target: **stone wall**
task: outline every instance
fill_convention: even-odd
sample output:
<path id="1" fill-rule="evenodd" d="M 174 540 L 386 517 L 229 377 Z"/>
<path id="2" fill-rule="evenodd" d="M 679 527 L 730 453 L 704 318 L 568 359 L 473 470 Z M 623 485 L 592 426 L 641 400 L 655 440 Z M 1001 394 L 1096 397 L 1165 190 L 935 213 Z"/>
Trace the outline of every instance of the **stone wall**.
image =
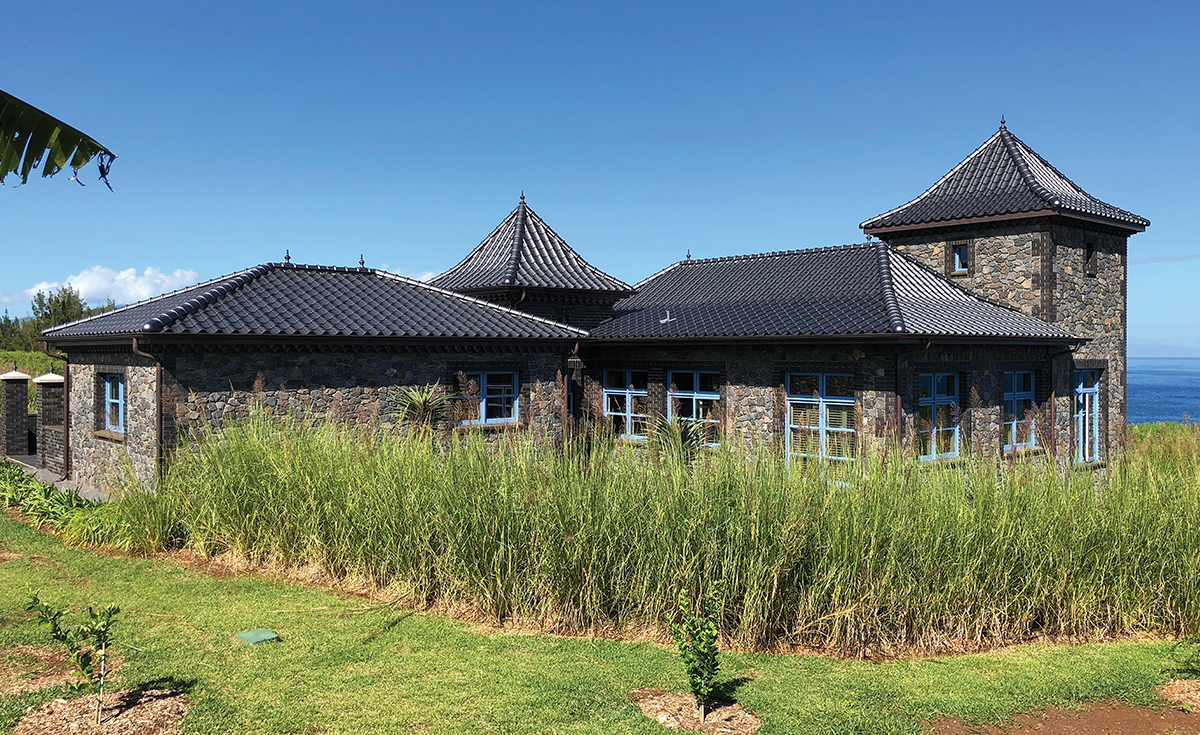
<path id="1" fill-rule="evenodd" d="M 61 377 L 49 375 L 36 379 L 38 408 L 36 419 L 38 467 L 59 475 L 65 473 L 64 412 L 64 383 Z"/>
<path id="2" fill-rule="evenodd" d="M 777 446 L 784 441 L 786 426 L 786 402 L 785 375 L 791 372 L 846 373 L 854 375 L 860 437 L 876 442 L 890 435 L 895 424 L 894 363 L 890 348 L 868 350 L 827 346 L 744 345 L 740 346 L 583 348 L 583 393 L 594 397 L 601 393 L 604 369 L 645 369 L 648 373 L 649 412 L 653 415 L 666 415 L 668 408 L 668 373 L 673 370 L 694 370 L 715 371 L 720 374 L 720 424 L 723 436 L 745 444 L 763 443 Z"/>
<path id="3" fill-rule="evenodd" d="M 714 370 L 720 372 L 721 424 L 724 436 L 740 443 L 783 444 L 786 431 L 786 374 L 792 372 L 853 374 L 855 381 L 857 424 L 861 445 L 879 448 L 899 434 L 907 444 L 916 442 L 918 407 L 918 375 L 931 372 L 954 372 L 960 377 L 961 447 L 996 456 L 1002 450 L 1001 423 L 1004 371 L 1034 371 L 1039 451 L 1050 450 L 1052 439 L 1060 456 L 1070 443 L 1069 398 L 1064 406 L 1060 387 L 1058 407 L 1051 409 L 1052 391 L 1068 382 L 1062 370 L 1051 366 L 1055 348 L 975 345 L 951 346 L 874 345 L 861 347 L 781 346 L 584 348 L 581 352 L 583 393 L 591 397 L 583 405 L 599 413 L 604 369 L 643 369 L 648 371 L 649 412 L 661 416 L 667 412 L 667 375 L 670 370 Z"/>
<path id="4" fill-rule="evenodd" d="M 940 274 L 986 298 L 1013 307 L 1090 340 L 1075 353 L 1073 366 L 1069 356 L 1056 359 L 1054 389 L 1060 400 L 1055 412 L 1071 410 L 1072 371 L 1075 367 L 1100 368 L 1103 372 L 1103 420 L 1108 452 L 1119 451 L 1126 419 L 1126 348 L 1127 232 L 1068 218 L 1050 217 L 954 228 L 938 228 L 882 236 L 889 243 Z M 948 252 L 953 242 L 970 242 L 973 268 L 969 274 L 956 275 L 948 270 Z M 1090 275 L 1086 260 L 1089 245 L 1094 246 L 1096 260 L 1095 273 Z"/>
<path id="5" fill-rule="evenodd" d="M 332 417 L 350 424 L 376 425 L 387 431 L 395 427 L 398 420 L 397 387 L 418 386 L 438 383 L 453 391 L 458 372 L 485 371 L 516 371 L 520 385 L 518 404 L 519 423 L 541 435 L 554 435 L 561 426 L 563 393 L 560 380 L 566 356 L 547 352 L 500 351 L 487 353 L 435 350 L 237 351 L 213 348 L 200 351 L 164 351 L 164 434 L 168 447 L 202 425 L 218 427 L 231 418 L 246 415 L 256 402 L 267 415 L 290 415 L 318 418 Z"/>
<path id="6" fill-rule="evenodd" d="M 69 433 L 70 471 L 73 479 L 97 489 L 110 490 L 123 478 L 123 467 L 128 467 L 139 482 L 152 487 L 157 475 L 158 442 L 157 367 L 154 361 L 125 352 L 74 353 L 70 355 L 70 429 Z M 125 377 L 125 430 L 122 435 L 104 429 L 102 374 L 117 373 Z"/>
<path id="7" fill-rule="evenodd" d="M 30 377 L 13 371 L 0 381 L 0 457 L 29 455 L 29 440 L 27 420 L 28 387 Z"/>

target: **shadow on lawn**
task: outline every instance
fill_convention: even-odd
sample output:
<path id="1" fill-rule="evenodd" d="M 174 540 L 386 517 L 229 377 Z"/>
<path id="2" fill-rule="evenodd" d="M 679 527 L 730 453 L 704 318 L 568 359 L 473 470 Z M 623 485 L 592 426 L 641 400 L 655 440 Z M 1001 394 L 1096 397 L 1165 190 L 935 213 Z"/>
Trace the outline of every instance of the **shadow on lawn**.
<path id="1" fill-rule="evenodd" d="M 1164 666 L 1164 671 L 1174 679 L 1185 679 L 1200 678 L 1200 636 L 1193 636 L 1182 640 L 1173 645 L 1171 649 L 1170 662 Z"/>
<path id="2" fill-rule="evenodd" d="M 737 703 L 736 694 L 740 688 L 752 680 L 746 677 L 736 677 L 719 683 L 715 685 L 710 695 L 710 700 L 714 706 L 728 706 Z"/>

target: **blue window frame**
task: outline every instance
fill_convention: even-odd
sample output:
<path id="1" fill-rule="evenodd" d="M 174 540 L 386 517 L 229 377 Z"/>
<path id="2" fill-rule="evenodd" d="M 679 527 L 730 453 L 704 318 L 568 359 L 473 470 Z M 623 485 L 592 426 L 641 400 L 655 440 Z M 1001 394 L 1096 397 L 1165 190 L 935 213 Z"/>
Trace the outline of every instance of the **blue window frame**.
<path id="1" fill-rule="evenodd" d="M 788 457 L 823 458 L 834 460 L 853 461 L 857 453 L 854 376 L 847 374 L 792 373 L 786 376 L 787 401 L 788 405 L 786 442 Z"/>
<path id="2" fill-rule="evenodd" d="M 918 408 L 918 433 L 921 461 L 959 457 L 959 406 L 958 375 L 954 373 L 927 373 L 919 375 Z"/>
<path id="3" fill-rule="evenodd" d="M 669 371 L 669 385 L 668 418 L 703 424 L 705 429 L 706 444 L 715 446 L 719 427 L 718 415 L 720 398 L 719 389 L 719 373 L 710 371 Z"/>
<path id="4" fill-rule="evenodd" d="M 1074 370 L 1074 405 L 1073 409 L 1075 454 L 1074 460 L 1081 463 L 1098 461 L 1100 457 L 1099 430 L 1099 370 Z"/>
<path id="5" fill-rule="evenodd" d="M 646 370 L 605 370 L 603 394 L 604 400 L 604 412 L 615 434 L 623 438 L 644 440 L 647 436 L 648 402 L 648 374 Z"/>
<path id="6" fill-rule="evenodd" d="M 105 429 L 109 431 L 123 434 L 125 430 L 125 377 L 120 374 L 103 374 L 104 398 L 103 404 L 103 424 Z"/>
<path id="7" fill-rule="evenodd" d="M 970 247 L 969 243 L 958 243 L 953 245 L 953 271 L 960 274 L 969 272 L 970 256 Z"/>
<path id="8" fill-rule="evenodd" d="M 1035 433 L 1034 375 L 1032 371 L 1015 371 L 1003 373 L 1003 407 L 1002 426 L 1003 450 L 1009 450 L 1035 447 L 1036 442 Z"/>
<path id="9" fill-rule="evenodd" d="M 465 417 L 460 423 L 464 425 L 486 425 L 518 422 L 519 413 L 518 377 L 516 372 L 480 372 L 460 374 L 460 388 L 462 404 L 465 410 Z"/>

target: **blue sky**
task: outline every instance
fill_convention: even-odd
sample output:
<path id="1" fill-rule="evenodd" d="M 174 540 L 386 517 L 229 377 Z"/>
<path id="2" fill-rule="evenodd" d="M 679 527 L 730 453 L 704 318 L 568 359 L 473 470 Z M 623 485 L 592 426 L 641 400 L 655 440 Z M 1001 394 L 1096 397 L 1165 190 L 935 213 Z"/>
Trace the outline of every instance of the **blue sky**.
<path id="1" fill-rule="evenodd" d="M 4 234 L 0 264 L 0 299 L 14 315 L 27 313 L 29 288 L 71 280 L 90 298 L 127 301 L 292 254 L 296 262 L 351 265 L 363 254 L 368 264 L 416 276 L 448 269 L 509 213 L 523 189 L 531 206 L 591 263 L 634 283 L 686 254 L 704 257 L 861 241 L 858 223 L 918 195 L 995 131 L 1001 113 L 1012 131 L 1093 195 L 1151 219 L 1153 226 L 1130 240 L 1130 354 L 1200 355 L 1200 315 L 1195 307 L 1200 248 L 1187 234 L 1200 194 L 1197 133 L 1200 13 L 1187 4 L 1045 3 L 385 3 L 107 3 L 39 2 L 6 8 L 6 42 L 0 49 L 0 87 L 82 128 L 118 153 L 109 193 L 88 169 L 83 189 L 63 176 L 0 189 Z"/>

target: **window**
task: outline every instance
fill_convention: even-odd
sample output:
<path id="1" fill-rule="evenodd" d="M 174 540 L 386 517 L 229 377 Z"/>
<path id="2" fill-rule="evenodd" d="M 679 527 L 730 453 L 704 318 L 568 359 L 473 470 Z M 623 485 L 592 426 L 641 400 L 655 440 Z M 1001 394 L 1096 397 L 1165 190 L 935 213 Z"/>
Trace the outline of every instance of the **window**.
<path id="1" fill-rule="evenodd" d="M 1099 390 L 1099 370 L 1074 370 L 1074 405 L 1073 416 L 1074 422 L 1075 462 L 1094 462 L 1099 460 L 1099 412 L 1098 408 Z"/>
<path id="2" fill-rule="evenodd" d="M 953 244 L 953 272 L 957 274 L 965 274 L 969 272 L 970 258 L 969 247 L 969 243 L 965 242 Z"/>
<path id="3" fill-rule="evenodd" d="M 1089 243 L 1085 245 L 1085 251 L 1084 255 L 1085 261 L 1085 272 L 1088 277 L 1095 277 L 1098 273 L 1098 253 L 1095 244 Z"/>
<path id="4" fill-rule="evenodd" d="M 918 432 L 921 460 L 929 460 L 957 457 L 959 453 L 959 426 L 958 375 L 953 373 L 934 373 L 919 375 L 918 416 Z"/>
<path id="5" fill-rule="evenodd" d="M 103 386 L 103 428 L 108 431 L 123 434 L 125 430 L 125 377 L 120 374 L 103 374 L 101 378 Z"/>
<path id="6" fill-rule="evenodd" d="M 1032 371 L 1017 371 L 1003 373 L 1004 386 L 1002 426 L 1003 450 L 1035 447 L 1034 390 L 1034 377 Z"/>
<path id="7" fill-rule="evenodd" d="M 644 440 L 647 435 L 648 381 L 647 370 L 606 370 L 603 393 L 605 415 L 610 421 L 613 430 L 619 437 Z"/>
<path id="8" fill-rule="evenodd" d="M 834 374 L 792 373 L 786 379 L 788 409 L 786 437 L 788 456 L 819 457 L 837 460 L 853 460 L 857 450 L 856 433 L 854 380 L 852 375 Z"/>
<path id="9" fill-rule="evenodd" d="M 461 399 L 465 417 L 459 422 L 465 425 L 515 423 L 518 419 L 519 400 L 517 372 L 480 372 L 478 373 L 463 373 L 459 374 Z"/>
<path id="10" fill-rule="evenodd" d="M 668 405 L 668 416 L 683 421 L 701 423 L 705 425 L 706 443 L 715 443 L 719 425 L 717 414 L 719 407 L 719 373 L 698 371 L 670 371 L 669 376 L 670 391 Z"/>

